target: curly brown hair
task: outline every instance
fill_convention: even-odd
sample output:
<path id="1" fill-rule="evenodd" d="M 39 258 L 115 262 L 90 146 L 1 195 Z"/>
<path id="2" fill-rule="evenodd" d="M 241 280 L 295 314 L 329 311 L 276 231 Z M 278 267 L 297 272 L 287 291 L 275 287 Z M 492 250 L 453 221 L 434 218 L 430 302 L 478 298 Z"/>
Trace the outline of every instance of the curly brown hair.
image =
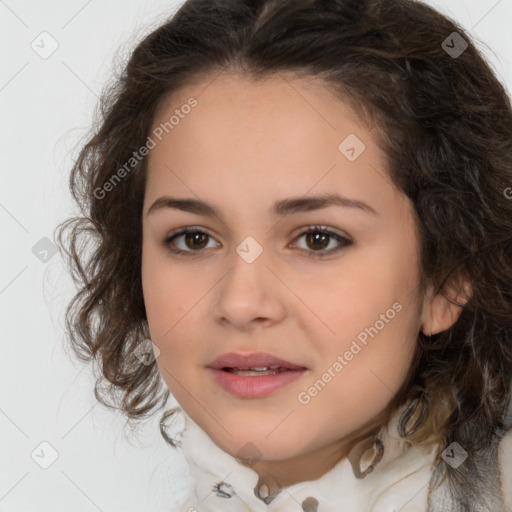
<path id="1" fill-rule="evenodd" d="M 103 378 L 120 394 L 100 393 L 99 382 L 95 390 L 98 400 L 110 407 L 120 408 L 131 419 L 139 420 L 165 404 L 169 395 L 155 361 L 147 365 L 134 355 L 136 347 L 149 336 L 141 282 L 141 217 L 145 186 L 147 159 L 142 158 L 108 194 L 97 193 L 146 142 L 155 116 L 165 97 L 205 76 L 230 69 L 256 80 L 282 71 L 319 78 L 344 101 L 349 101 L 367 123 L 380 127 L 380 146 L 386 154 L 390 179 L 414 204 L 421 242 L 422 288 L 431 283 L 436 293 L 469 280 L 472 292 L 457 322 L 448 330 L 428 337 L 418 332 L 416 354 L 409 375 L 391 407 L 410 401 L 413 406 L 400 420 L 401 435 L 413 435 L 431 417 L 436 396 L 447 395 L 451 404 L 447 421 L 433 421 L 446 445 L 455 440 L 474 451 L 491 443 L 494 433 L 509 429 L 503 414 L 509 401 L 512 366 L 512 201 L 506 191 L 512 188 L 512 109 L 507 93 L 466 32 L 457 23 L 417 0 L 187 0 L 168 20 L 138 43 L 120 77 L 102 94 L 97 128 L 82 149 L 70 175 L 70 189 L 82 213 L 59 224 L 57 242 L 79 289 L 65 314 L 70 344 L 81 361 L 98 361 Z M 405 428 L 415 410 L 418 418 L 412 429 Z M 91 254 L 86 254 L 87 243 L 94 240 Z"/>

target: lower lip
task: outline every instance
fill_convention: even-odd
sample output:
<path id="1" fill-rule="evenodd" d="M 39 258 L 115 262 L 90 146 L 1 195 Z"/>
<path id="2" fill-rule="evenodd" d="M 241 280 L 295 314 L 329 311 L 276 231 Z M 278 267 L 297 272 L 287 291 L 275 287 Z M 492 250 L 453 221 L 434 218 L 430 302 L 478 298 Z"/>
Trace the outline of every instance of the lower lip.
<path id="1" fill-rule="evenodd" d="M 274 375 L 258 376 L 240 376 L 226 371 L 210 368 L 218 384 L 226 391 L 236 396 L 246 398 L 259 398 L 267 396 L 271 394 L 275 391 L 300 378 L 306 371 L 306 369 L 285 371 Z"/>

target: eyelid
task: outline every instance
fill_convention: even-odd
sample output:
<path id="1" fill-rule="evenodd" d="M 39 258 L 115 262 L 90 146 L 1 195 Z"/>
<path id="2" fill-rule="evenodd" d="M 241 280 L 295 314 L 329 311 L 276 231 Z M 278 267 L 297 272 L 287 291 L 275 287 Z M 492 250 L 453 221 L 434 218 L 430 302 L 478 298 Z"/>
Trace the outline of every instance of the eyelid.
<path id="1" fill-rule="evenodd" d="M 329 233 L 346 239 L 352 241 L 352 238 L 346 233 L 326 225 L 315 224 L 303 226 L 294 231 L 292 235 L 295 238 L 306 233 L 320 231 Z"/>

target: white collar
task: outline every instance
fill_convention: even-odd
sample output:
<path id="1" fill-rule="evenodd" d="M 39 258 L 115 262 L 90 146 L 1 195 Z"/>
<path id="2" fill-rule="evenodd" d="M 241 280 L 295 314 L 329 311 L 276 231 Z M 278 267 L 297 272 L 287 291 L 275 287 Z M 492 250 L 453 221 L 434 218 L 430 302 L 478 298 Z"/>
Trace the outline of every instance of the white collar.
<path id="1" fill-rule="evenodd" d="M 344 458 L 333 468 L 317 480 L 302 482 L 283 488 L 268 504 L 255 493 L 260 476 L 249 466 L 244 466 L 234 457 L 220 449 L 183 409 L 178 408 L 178 413 L 182 413 L 185 427 L 182 432 L 181 449 L 187 463 L 194 488 L 187 498 L 172 512 L 299 512 L 338 512 L 342 510 L 353 512 L 426 512 L 428 495 L 433 463 L 439 447 L 438 443 L 414 444 L 398 435 L 397 425 L 403 406 L 392 417 L 387 427 L 383 427 L 378 435 L 384 446 L 384 452 L 374 471 L 360 479 L 355 476 L 350 459 Z"/>

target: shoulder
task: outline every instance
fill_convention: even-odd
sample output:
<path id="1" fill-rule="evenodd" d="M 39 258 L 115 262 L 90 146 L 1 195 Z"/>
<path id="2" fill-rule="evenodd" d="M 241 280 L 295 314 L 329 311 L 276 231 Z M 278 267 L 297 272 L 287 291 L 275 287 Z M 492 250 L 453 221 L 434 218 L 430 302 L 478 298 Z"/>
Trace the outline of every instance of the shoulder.
<path id="1" fill-rule="evenodd" d="M 502 438 L 499 444 L 498 451 L 498 464 L 499 462 L 501 476 L 504 502 L 507 507 L 512 511 L 512 429 L 510 429 Z"/>

